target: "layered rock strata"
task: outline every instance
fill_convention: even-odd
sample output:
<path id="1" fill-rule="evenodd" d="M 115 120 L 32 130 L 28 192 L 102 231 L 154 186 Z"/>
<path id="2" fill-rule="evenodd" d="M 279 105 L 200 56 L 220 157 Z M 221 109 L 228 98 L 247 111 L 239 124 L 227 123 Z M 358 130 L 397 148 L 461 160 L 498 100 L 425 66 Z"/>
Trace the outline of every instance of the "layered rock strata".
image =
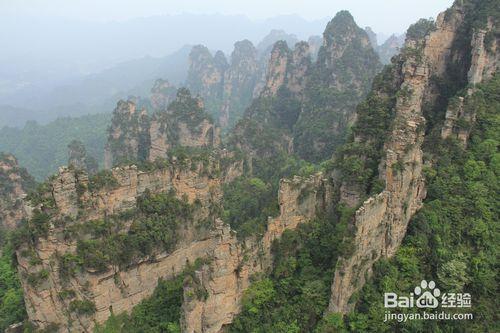
<path id="1" fill-rule="evenodd" d="M 299 96 L 304 91 L 307 81 L 307 72 L 311 65 L 309 46 L 306 42 L 300 42 L 296 44 L 294 50 L 290 50 L 285 41 L 280 41 L 274 45 L 268 65 L 265 84 L 262 94 L 264 96 L 275 96 L 280 88 L 284 87 Z"/>
<path id="2" fill-rule="evenodd" d="M 166 158 L 168 151 L 175 147 L 201 148 L 205 147 L 214 148 L 220 144 L 220 133 L 219 128 L 215 126 L 209 115 L 205 112 L 202 100 L 191 96 L 189 90 L 182 88 L 177 91 L 175 99 L 165 108 L 164 103 L 171 99 L 167 95 L 157 92 L 156 104 L 160 109 L 150 117 L 144 108 L 141 112 L 136 112 L 136 104 L 132 101 L 120 101 L 113 113 L 112 124 L 109 129 L 108 140 L 105 151 L 105 167 L 109 168 L 117 165 L 140 161 L 154 161 L 160 158 Z M 169 85 L 163 81 L 158 81 L 156 87 L 159 92 L 164 84 L 170 90 Z"/>
<path id="3" fill-rule="evenodd" d="M 199 287 L 207 291 L 207 297 L 202 300 L 191 297 L 194 286 L 190 285 L 185 286 L 183 310 L 182 331 L 189 333 L 212 333 L 224 331 L 224 327 L 230 324 L 235 316 L 239 313 L 243 294 L 250 284 L 252 276 L 259 273 L 268 273 L 272 266 L 272 258 L 271 247 L 274 240 L 279 239 L 285 230 L 293 230 L 301 223 L 305 223 L 314 218 L 319 213 L 329 211 L 333 198 L 333 188 L 321 172 L 306 179 L 295 177 L 291 180 L 282 180 L 280 184 L 279 197 L 280 213 L 278 217 L 269 219 L 266 232 L 261 238 L 248 239 L 243 243 L 238 240 L 235 233 L 231 231 L 229 227 L 222 228 L 218 245 L 212 249 L 209 255 L 211 259 L 210 264 L 204 266 L 197 272 Z"/>
<path id="4" fill-rule="evenodd" d="M 325 211 L 331 201 L 332 191 L 328 182 L 321 173 L 305 179 L 282 180 L 280 186 L 280 216 L 269 219 L 267 231 L 262 237 L 248 240 L 244 243 L 238 240 L 234 231 L 220 219 L 214 219 L 213 209 L 220 200 L 222 179 L 203 176 L 201 163 L 195 170 L 172 167 L 148 172 L 139 171 L 135 166 L 111 169 L 117 184 L 111 189 L 81 191 L 89 185 L 89 178 L 83 173 L 63 168 L 50 184 L 50 195 L 57 209 L 51 220 L 47 236 L 38 238 L 32 249 L 24 247 L 18 250 L 19 268 L 29 319 L 40 328 L 57 327 L 58 332 L 92 332 L 94 325 L 105 321 L 111 313 L 130 312 L 134 306 L 153 292 L 159 278 L 168 279 L 180 274 L 186 266 L 200 258 L 208 259 L 210 263 L 197 273 L 208 293 L 207 299 L 203 301 L 186 296 L 184 307 L 184 331 L 198 331 L 196 327 L 203 327 L 203 332 L 218 332 L 220 328 L 229 323 L 238 311 L 242 293 L 249 286 L 251 274 L 268 271 L 272 263 L 271 247 L 273 240 L 279 238 L 285 229 L 295 229 L 298 224 L 314 218 L 319 211 Z M 170 253 L 161 252 L 150 258 L 138 261 L 126 268 L 111 266 L 104 272 L 85 270 L 79 272 L 63 282 L 60 275 L 61 263 L 60 258 L 76 251 L 77 240 L 64 235 L 68 227 L 127 212 L 134 208 L 138 197 L 147 190 L 153 193 L 165 192 L 175 188 L 176 195 L 198 205 L 194 223 L 182 226 L 182 239 Z M 82 300 L 95 304 L 95 313 L 85 314 L 71 311 L 70 303 L 76 300 Z M 196 221 L 206 221 L 207 217 L 215 221 L 210 229 L 199 229 Z M 46 277 L 35 286 L 30 281 L 30 277 L 40 275 L 42 271 Z M 70 290 L 73 295 L 69 300 L 64 296 Z M 29 257 L 23 253 L 32 253 Z"/>
<path id="5" fill-rule="evenodd" d="M 55 205 L 55 212 L 51 215 L 46 237 L 38 237 L 31 246 L 25 245 L 18 250 L 18 268 L 23 286 L 26 306 L 29 318 L 38 328 L 57 327 L 59 332 L 91 332 L 95 323 L 103 323 L 111 313 L 129 312 L 134 306 L 152 293 L 157 284 L 159 278 L 169 279 L 182 272 L 186 265 L 206 256 L 217 244 L 218 229 L 204 230 L 196 227 L 200 222 L 210 218 L 212 209 L 221 201 L 220 179 L 211 177 L 209 171 L 203 172 L 206 167 L 200 163 L 194 168 L 183 168 L 175 165 L 149 172 L 140 171 L 134 166 L 112 169 L 112 175 L 117 183 L 111 188 L 89 190 L 89 180 L 85 173 L 63 168 L 49 185 L 50 191 L 46 194 Z M 67 231 L 90 222 L 129 211 L 135 208 L 137 199 L 145 192 L 156 193 L 166 192 L 174 190 L 178 198 L 199 206 L 195 213 L 193 223 L 181 226 L 179 241 L 171 253 L 162 252 L 134 263 L 125 269 L 110 265 L 102 272 L 85 269 L 64 280 L 60 274 L 62 262 L 61 258 L 75 253 L 79 239 L 68 236 Z M 90 315 L 72 311 L 70 304 L 74 301 L 85 301 L 95 305 L 95 312 Z M 35 286 L 33 283 L 33 276 L 44 276 Z M 72 298 L 61 296 L 71 290 Z"/>
<path id="6" fill-rule="evenodd" d="M 353 252 L 339 259 L 332 284 L 329 312 L 348 313 L 354 305 L 350 300 L 352 295 L 360 289 L 371 274 L 374 262 L 381 258 L 390 258 L 395 254 L 405 235 L 408 224 L 412 216 L 421 206 L 426 193 L 424 178 L 422 173 L 424 132 L 425 124 L 424 112 L 436 103 L 441 93 L 434 83 L 438 79 L 449 79 L 447 69 L 453 65 L 469 63 L 468 75 L 464 75 L 464 82 L 473 85 L 481 82 L 481 78 L 491 77 L 498 67 L 498 54 L 486 52 L 483 37 L 484 31 L 474 32 L 471 41 L 471 48 L 458 48 L 457 44 L 462 40 L 466 23 L 466 13 L 458 2 L 450 10 L 439 15 L 434 28 L 422 40 L 407 39 L 402 60 L 397 63 L 402 81 L 399 91 L 394 112 L 395 116 L 389 138 L 385 143 L 383 156 L 379 166 L 379 178 L 386 184 L 382 192 L 365 200 L 356 211 L 353 222 Z M 463 112 L 464 98 L 460 97 L 449 104 L 442 132 L 443 137 L 449 136 L 458 117 L 474 122 L 474 111 Z M 358 204 L 357 199 L 363 197 L 355 190 L 344 203 L 354 206 Z M 459 132 L 457 137 L 465 142 L 469 133 Z M 498 39 L 492 43 L 498 45 Z"/>
<path id="7" fill-rule="evenodd" d="M 34 180 L 25 169 L 19 167 L 17 159 L 13 155 L 0 153 L 0 228 L 13 229 L 24 219 L 30 216 L 30 207 L 25 203 L 24 199 L 26 198 L 27 192 L 33 188 L 35 183 Z"/>

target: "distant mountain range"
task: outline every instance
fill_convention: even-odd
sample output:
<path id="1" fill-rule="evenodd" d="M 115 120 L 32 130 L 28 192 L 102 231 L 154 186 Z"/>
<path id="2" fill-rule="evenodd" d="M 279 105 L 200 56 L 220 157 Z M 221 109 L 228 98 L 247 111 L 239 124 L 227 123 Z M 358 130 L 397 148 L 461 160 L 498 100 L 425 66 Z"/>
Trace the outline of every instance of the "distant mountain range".
<path id="1" fill-rule="evenodd" d="M 120 63 L 110 68 L 97 73 L 80 77 L 66 81 L 49 89 L 43 89 L 37 85 L 21 89 L 8 97 L 0 107 L 0 127 L 7 126 L 19 127 L 24 125 L 26 121 L 34 120 L 40 123 L 46 123 L 59 117 L 110 112 L 118 99 L 125 98 L 129 95 L 147 95 L 155 79 L 159 77 L 168 77 L 172 83 L 182 83 L 185 79 L 188 67 L 188 56 L 191 46 L 185 46 L 170 55 L 163 57 L 153 57 L 149 56 Z"/>
<path id="2" fill-rule="evenodd" d="M 192 45 L 201 43 L 211 50 L 219 49 L 229 55 L 234 43 L 239 40 L 248 39 L 261 49 L 269 48 L 280 34 L 289 40 L 306 40 L 312 35 L 319 35 L 328 19 L 308 21 L 296 15 L 281 16 L 255 22 L 243 16 L 181 14 L 172 16 L 159 16 L 107 23 L 74 21 L 50 18 L 40 19 L 0 17 L 0 30 L 12 32 L 0 36 L 0 44 L 5 46 L 0 56 L 0 63 L 9 65 L 0 67 L 0 126 L 23 126 L 26 121 L 31 120 L 46 123 L 58 117 L 110 112 L 118 99 L 134 95 L 147 95 L 155 79 L 164 78 L 177 85 L 185 81 L 188 68 L 188 55 Z"/>

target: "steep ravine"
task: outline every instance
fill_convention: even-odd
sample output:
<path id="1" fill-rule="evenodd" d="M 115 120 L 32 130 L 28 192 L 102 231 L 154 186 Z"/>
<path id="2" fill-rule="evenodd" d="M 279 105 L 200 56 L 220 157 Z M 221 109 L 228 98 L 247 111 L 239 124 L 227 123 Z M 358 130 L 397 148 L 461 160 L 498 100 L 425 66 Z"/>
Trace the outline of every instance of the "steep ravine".
<path id="1" fill-rule="evenodd" d="M 200 332 L 221 332 L 226 325 L 230 324 L 239 312 L 243 293 L 251 283 L 251 277 L 258 273 L 268 273 L 272 266 L 272 259 L 271 246 L 274 240 L 279 239 L 285 230 L 294 229 L 300 224 L 311 220 L 319 213 L 328 211 L 332 202 L 333 188 L 321 172 L 304 179 L 296 176 L 291 180 L 282 180 L 280 184 L 279 198 L 280 212 L 279 217 L 269 218 L 266 231 L 261 238 L 245 240 L 242 244 L 227 226 L 219 244 L 210 254 L 212 261 L 198 272 L 201 287 L 207 291 L 207 298 L 200 300 L 187 297 L 192 286 L 185 287 L 185 300 L 183 306 L 183 318 L 181 322 L 182 331 L 191 333 Z"/>

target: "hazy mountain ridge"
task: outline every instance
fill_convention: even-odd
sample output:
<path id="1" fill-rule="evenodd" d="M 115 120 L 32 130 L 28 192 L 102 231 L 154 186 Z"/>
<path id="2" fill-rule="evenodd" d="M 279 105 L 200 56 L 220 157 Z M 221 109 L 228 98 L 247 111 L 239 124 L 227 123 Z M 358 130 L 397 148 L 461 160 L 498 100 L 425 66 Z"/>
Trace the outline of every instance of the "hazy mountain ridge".
<path id="1" fill-rule="evenodd" d="M 369 37 L 371 43 L 373 47 L 378 54 L 382 63 L 385 65 L 390 64 L 392 56 L 396 55 L 404 45 L 405 38 L 405 34 L 399 34 L 401 35 L 393 34 L 384 40 L 386 41 L 379 40 L 378 36 L 370 27 L 366 27 L 365 30 Z"/>
<path id="2" fill-rule="evenodd" d="M 51 112 L 16 108 L 6 105 L 0 107 L 0 124 L 12 124 L 8 127 L 0 127 L 0 151 L 6 151 L 15 154 L 21 163 L 39 180 L 55 172 L 58 167 L 66 163 L 66 146 L 74 139 L 82 140 L 91 155 L 103 166 L 104 146 L 107 124 L 98 122 L 111 119 L 110 111 L 115 108 L 117 99 L 129 99 L 136 100 L 136 96 L 144 96 L 139 99 L 147 103 L 150 114 L 160 105 L 149 105 L 148 99 L 161 98 L 167 98 L 162 103 L 165 108 L 172 99 L 159 90 L 155 96 L 156 78 L 167 78 L 173 92 L 178 87 L 186 85 L 207 99 L 208 87 L 197 88 L 193 85 L 200 84 L 198 79 L 189 79 L 189 55 L 194 49 L 190 46 L 186 46 L 173 54 L 162 58 L 144 58 L 123 63 L 97 74 L 88 75 L 85 79 L 79 79 L 77 83 L 61 87 L 46 96 L 40 96 L 40 101 L 35 98 L 29 101 L 34 105 L 42 105 L 46 103 L 60 105 L 51 107 Z M 295 38 L 281 31 L 274 30 L 260 43 L 261 49 L 255 56 L 255 61 L 259 66 L 246 74 L 253 77 L 250 96 L 264 78 L 265 66 L 270 51 L 267 45 L 279 38 L 284 37 Z M 208 110 L 218 121 L 217 115 L 222 107 L 222 91 L 224 87 L 220 84 L 218 88 L 221 94 L 217 100 L 217 106 L 212 106 L 210 98 L 205 102 Z M 87 129 L 89 124 L 94 124 L 93 137 L 90 141 L 81 129 Z M 191 75 L 202 75 L 206 64 L 201 63 L 198 69 L 192 71 Z M 71 124 L 74 131 L 74 138 L 69 135 L 72 130 L 59 128 L 61 124 Z M 243 103 L 235 112 L 243 112 L 247 104 Z M 62 130 L 67 134 L 62 141 L 59 134 Z M 24 123 L 34 119 L 38 124 Z M 67 120 L 67 113 L 71 114 L 72 118 Z M 205 48 L 206 55 L 212 53 Z M 236 122 L 238 116 L 231 115 Z M 220 51 L 219 56 L 226 56 Z M 46 158 L 53 158 L 49 163 Z M 65 118 L 63 119 L 51 120 L 55 118 Z M 235 100 L 240 98 L 234 95 Z"/>
<path id="3" fill-rule="evenodd" d="M 4 34 L 0 35 L 0 43 L 6 47 L 0 57 L 0 62 L 11 64 L 0 68 L 0 104 L 32 110 L 35 115 L 41 111 L 46 112 L 47 118 L 101 112 L 112 109 L 108 101 L 144 91 L 144 81 L 152 81 L 161 77 L 173 82 L 184 82 L 187 57 L 177 60 L 176 64 L 162 70 L 161 61 L 171 62 L 176 53 L 182 53 L 182 47 L 187 44 L 193 45 L 202 43 L 213 49 L 231 50 L 234 41 L 247 38 L 257 42 L 273 29 L 284 29 L 298 35 L 310 36 L 321 30 L 324 21 L 308 21 L 296 16 L 283 16 L 260 21 L 253 21 L 243 16 L 181 14 L 183 15 L 161 16 L 106 23 L 64 20 L 51 18 L 41 19 L 6 18 L 0 22 L 1 30 L 16 33 L 19 37 L 15 40 Z M 108 81 L 121 70 L 125 72 L 130 71 L 134 77 L 124 80 Z M 34 116 L 20 120 L 10 119 L 1 125 L 22 125 L 24 119 L 43 121 L 42 117 Z M 98 98 L 98 103 L 86 103 L 86 99 Z M 199 25 L 205 26 L 202 30 L 191 28 Z M 155 78 L 147 75 L 156 72 Z M 79 109 L 77 103 L 83 103 Z M 143 73 L 136 68 L 143 68 Z M 61 50 L 60 45 L 66 45 Z"/>

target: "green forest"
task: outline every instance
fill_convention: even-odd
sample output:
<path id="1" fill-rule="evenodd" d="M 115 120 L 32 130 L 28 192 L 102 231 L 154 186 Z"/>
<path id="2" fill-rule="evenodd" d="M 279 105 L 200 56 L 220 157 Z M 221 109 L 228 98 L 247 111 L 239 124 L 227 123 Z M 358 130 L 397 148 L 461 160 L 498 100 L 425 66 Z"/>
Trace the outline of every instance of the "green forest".
<path id="1" fill-rule="evenodd" d="M 343 319 L 335 314 L 323 318 L 323 312 L 328 303 L 332 273 L 339 252 L 338 245 L 341 241 L 343 224 L 324 220 L 301 226 L 298 230 L 286 233 L 274 249 L 276 263 L 272 275 L 256 281 L 246 293 L 243 302 L 243 310 L 231 327 L 231 332 L 394 332 L 493 332 L 498 330 L 498 260 L 500 206 L 498 201 L 500 168 L 500 113 L 500 78 L 498 74 L 494 79 L 478 88 L 468 107 L 477 110 L 477 120 L 473 127 L 469 146 L 465 150 L 457 140 L 439 140 L 438 145 L 432 144 L 432 154 L 436 159 L 431 167 L 425 169 L 429 191 L 423 207 L 413 218 L 403 244 L 393 259 L 379 261 L 374 268 L 374 276 L 357 295 L 355 310 Z M 469 291 L 473 298 L 475 321 L 417 321 L 384 323 L 383 293 L 389 290 L 403 294 L 414 288 L 423 279 L 433 280 L 449 292 Z"/>
<path id="2" fill-rule="evenodd" d="M 82 116 L 77 118 L 60 118 L 45 125 L 41 125 L 35 122 L 27 122 L 22 129 L 7 127 L 0 129 L 0 151 L 7 152 L 14 154 L 22 166 L 26 168 L 36 180 L 41 181 L 58 170 L 58 166 L 67 165 L 68 159 L 68 145 L 74 140 L 80 140 L 85 146 L 88 154 L 97 160 L 100 166 L 102 167 L 108 127 L 111 119 L 111 113 Z"/>

